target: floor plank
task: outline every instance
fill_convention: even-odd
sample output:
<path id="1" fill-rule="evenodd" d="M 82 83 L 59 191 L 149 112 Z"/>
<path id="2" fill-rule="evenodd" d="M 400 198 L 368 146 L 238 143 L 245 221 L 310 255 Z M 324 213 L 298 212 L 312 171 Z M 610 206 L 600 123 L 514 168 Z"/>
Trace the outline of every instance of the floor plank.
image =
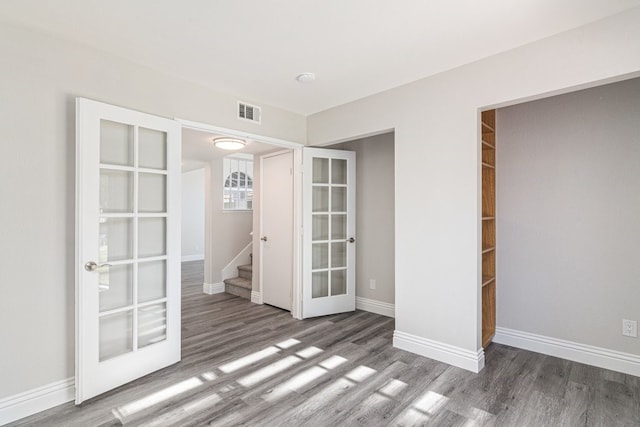
<path id="1" fill-rule="evenodd" d="M 190 426 L 213 425 L 301 426 L 472 425 L 503 426 L 575 425 L 588 426 L 613 425 L 640 425 L 640 378 L 492 343 L 486 350 L 487 367 L 480 373 L 476 374 L 391 347 L 394 319 L 362 311 L 299 321 L 293 320 L 288 312 L 265 305 L 257 305 L 238 297 L 226 294 L 208 295 L 202 293 L 203 269 L 201 261 L 183 263 L 182 318 L 182 362 L 139 379 L 78 406 L 69 403 L 10 424 L 14 426 Z"/>

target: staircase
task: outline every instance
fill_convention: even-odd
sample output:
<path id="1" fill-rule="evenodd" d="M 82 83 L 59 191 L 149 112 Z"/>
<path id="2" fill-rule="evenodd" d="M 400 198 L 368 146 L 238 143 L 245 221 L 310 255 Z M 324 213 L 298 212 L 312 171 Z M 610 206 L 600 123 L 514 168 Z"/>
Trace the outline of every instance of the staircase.
<path id="1" fill-rule="evenodd" d="M 238 273 L 238 277 L 230 278 L 224 280 L 225 288 L 225 292 L 231 294 L 247 299 L 251 300 L 252 284 L 252 264 L 245 265 L 241 265 L 237 267 Z"/>

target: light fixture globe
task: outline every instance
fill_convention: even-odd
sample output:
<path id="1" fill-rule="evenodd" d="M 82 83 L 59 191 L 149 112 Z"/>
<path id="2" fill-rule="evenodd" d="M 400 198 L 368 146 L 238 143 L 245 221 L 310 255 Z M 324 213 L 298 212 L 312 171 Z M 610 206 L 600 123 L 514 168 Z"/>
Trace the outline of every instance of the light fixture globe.
<path id="1" fill-rule="evenodd" d="M 246 143 L 245 141 L 240 139 L 228 137 L 221 137 L 213 139 L 213 144 L 218 148 L 225 150 L 237 150 L 241 149 L 245 147 Z"/>

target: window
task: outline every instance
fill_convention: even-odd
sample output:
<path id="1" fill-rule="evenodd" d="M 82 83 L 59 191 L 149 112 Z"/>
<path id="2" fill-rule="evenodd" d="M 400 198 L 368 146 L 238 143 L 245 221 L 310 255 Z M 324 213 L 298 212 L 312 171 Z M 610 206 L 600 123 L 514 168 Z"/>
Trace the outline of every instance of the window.
<path id="1" fill-rule="evenodd" d="M 253 155 L 234 155 L 223 158 L 223 210 L 229 211 L 240 210 L 252 210 L 253 190 Z"/>

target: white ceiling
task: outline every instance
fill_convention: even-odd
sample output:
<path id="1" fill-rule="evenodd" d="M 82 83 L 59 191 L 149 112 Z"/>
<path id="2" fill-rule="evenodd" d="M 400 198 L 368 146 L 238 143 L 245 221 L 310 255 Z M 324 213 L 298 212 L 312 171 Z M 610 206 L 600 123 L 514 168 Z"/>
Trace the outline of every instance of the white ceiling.
<path id="1" fill-rule="evenodd" d="M 34 29 L 91 46 L 130 60 L 250 101 L 277 106 L 295 112 L 307 115 L 443 71 L 639 6 L 639 0 L 278 0 L 16 0 L 1 0 L 0 5 L 0 21 Z M 298 84 L 294 78 L 301 72 L 316 72 L 317 80 L 311 84 Z"/>

